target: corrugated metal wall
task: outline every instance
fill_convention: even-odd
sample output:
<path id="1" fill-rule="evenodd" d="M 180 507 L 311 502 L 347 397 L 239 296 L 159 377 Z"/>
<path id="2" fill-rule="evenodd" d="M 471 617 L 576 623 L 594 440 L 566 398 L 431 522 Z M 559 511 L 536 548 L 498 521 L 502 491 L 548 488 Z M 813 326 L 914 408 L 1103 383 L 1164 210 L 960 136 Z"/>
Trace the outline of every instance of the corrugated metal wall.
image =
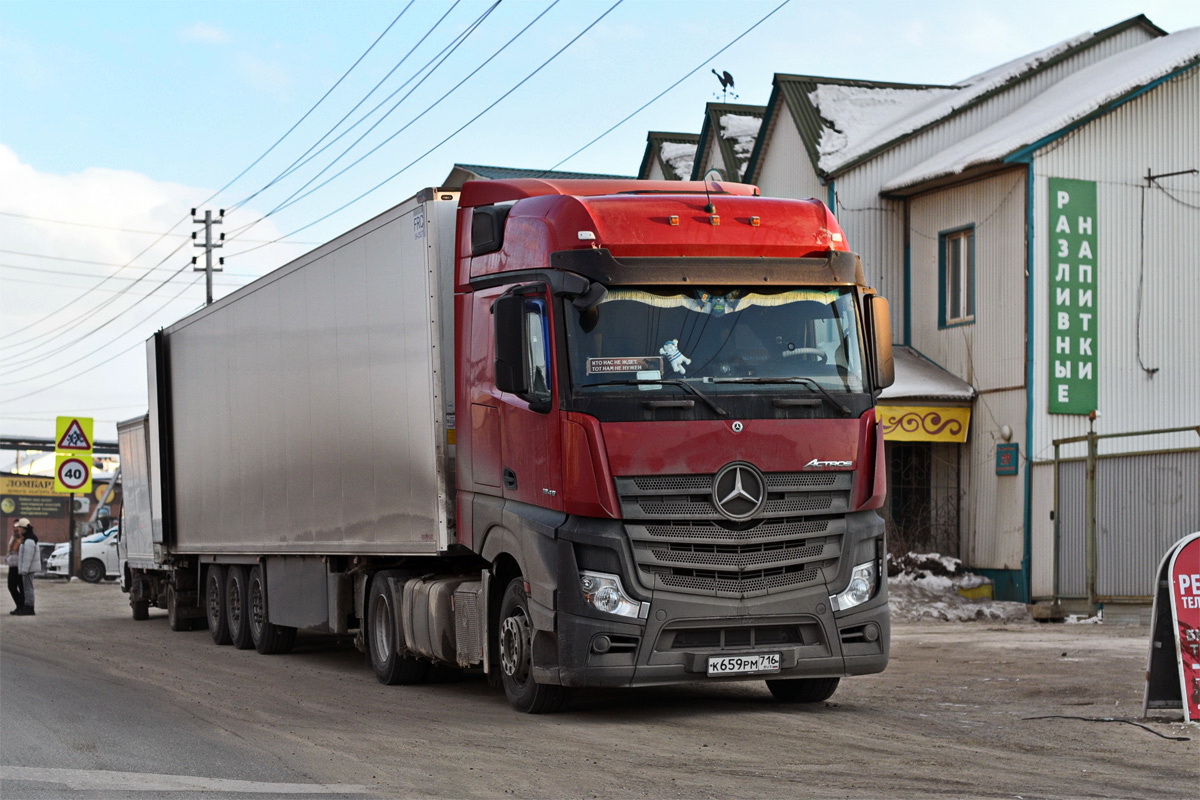
<path id="1" fill-rule="evenodd" d="M 1200 448 L 1186 451 L 1101 457 L 1097 461 L 1097 593 L 1100 597 L 1149 598 L 1153 595 L 1155 572 L 1165 551 L 1183 536 L 1200 529 Z M 1064 595 L 1086 595 L 1086 462 L 1077 460 L 1062 463 L 1059 472 L 1059 592 Z"/>
<path id="2" fill-rule="evenodd" d="M 827 189 L 819 180 L 790 115 L 781 109 L 782 116 L 777 119 L 763 153 L 763 158 L 759 171 L 761 177 L 757 182 L 765 196 L 795 198 L 800 199 L 815 198 L 827 202 Z M 857 244 L 850 238 L 851 247 L 856 248 Z"/>
<path id="3" fill-rule="evenodd" d="M 1200 174 L 1162 178 L 1155 187 L 1147 188 L 1146 172 L 1157 174 L 1200 168 L 1200 67 L 1193 70 L 1143 95 L 1046 148 L 1036 156 L 1035 255 L 1036 304 L 1034 320 L 1035 384 L 1035 438 L 1038 457 L 1047 457 L 1051 440 L 1086 434 L 1088 425 L 1086 417 L 1047 414 L 1045 362 L 1048 351 L 1047 287 L 1051 268 L 1048 257 L 1047 182 L 1049 176 L 1097 181 L 1097 261 L 1099 418 L 1096 432 L 1112 433 L 1200 424 L 1200 321 L 1200 280 L 1195 271 L 1200 245 Z M 1150 376 L 1139 366 L 1139 272 L 1142 277 L 1140 361 L 1157 372 Z M 1184 435 L 1154 443 L 1154 448 L 1191 445 Z M 1125 450 L 1146 448 L 1133 439 L 1115 440 L 1111 446 Z"/>
<path id="4" fill-rule="evenodd" d="M 1017 169 L 996 177 L 912 199 L 910 217 L 911 265 L 914 294 L 911 304 L 913 346 L 932 360 L 982 391 L 1024 387 L 1025 257 L 1025 169 Z M 939 232 L 974 225 L 975 235 L 976 313 L 974 323 L 939 329 Z"/>
<path id="5" fill-rule="evenodd" d="M 836 177 L 838 207 L 835 211 L 850 240 L 874 275 L 879 275 L 877 286 L 892 302 L 893 329 L 898 342 L 903 340 L 905 311 L 904 282 L 903 220 L 899 204 L 879 198 L 880 188 L 897 175 L 1005 117 L 1053 84 L 1075 71 L 1150 39 L 1150 35 L 1142 28 L 1133 28 L 1108 38 L 1039 73 L 974 107 L 905 141 L 896 147 Z M 932 288 L 913 280 L 914 301 Z"/>

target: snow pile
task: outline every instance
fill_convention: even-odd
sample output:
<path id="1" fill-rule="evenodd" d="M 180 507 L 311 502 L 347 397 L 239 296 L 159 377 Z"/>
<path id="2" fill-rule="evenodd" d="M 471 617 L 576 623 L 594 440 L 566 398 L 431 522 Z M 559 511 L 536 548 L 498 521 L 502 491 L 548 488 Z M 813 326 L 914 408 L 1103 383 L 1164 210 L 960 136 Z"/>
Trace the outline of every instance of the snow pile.
<path id="1" fill-rule="evenodd" d="M 995 622 L 1033 622 L 1024 603 L 969 599 L 961 595 L 958 590 L 974 589 L 990 583 L 989 579 L 963 570 L 960 560 L 935 554 L 910 554 L 897 558 L 889 555 L 888 564 L 889 609 L 893 618 L 907 621 L 938 620 L 952 622 L 982 621 Z"/>
<path id="2" fill-rule="evenodd" d="M 719 119 L 722 137 L 733 141 L 733 148 L 738 160 L 738 169 L 739 177 L 743 177 L 747 163 L 753 151 L 762 120 L 756 116 L 733 114 L 724 114 Z"/>
<path id="3" fill-rule="evenodd" d="M 664 142 L 660 146 L 659 154 L 662 161 L 672 169 L 679 180 L 689 180 L 692 173 L 697 149 L 697 144 L 685 143 Z"/>
<path id="4" fill-rule="evenodd" d="M 997 123 L 950 147 L 893 179 L 883 187 L 885 191 L 893 191 L 944 175 L 960 174 L 971 166 L 998 161 L 1023 147 L 1055 133 L 1128 94 L 1195 62 L 1200 55 L 1200 28 L 1192 28 L 1144 43 L 1080 70 L 1058 82 Z"/>
<path id="5" fill-rule="evenodd" d="M 962 81 L 951 87 L 932 87 L 912 90 L 862 89 L 865 94 L 854 103 L 843 104 L 836 93 L 825 94 L 825 104 L 819 103 L 815 92 L 812 99 L 820 115 L 845 135 L 845 142 L 838 149 L 831 138 L 828 151 L 823 136 L 819 166 L 826 171 L 832 171 L 877 148 L 940 120 L 985 94 L 1005 85 L 1092 38 L 1094 34 L 1087 32 L 1043 49 L 1023 56 Z M 873 126 L 864 118 L 861 125 L 855 123 L 856 118 L 870 117 L 874 114 L 856 109 L 855 104 L 860 106 L 874 102 L 895 107 L 899 98 L 880 93 L 902 91 L 907 97 L 903 110 L 908 113 L 887 116 L 881 111 Z"/>

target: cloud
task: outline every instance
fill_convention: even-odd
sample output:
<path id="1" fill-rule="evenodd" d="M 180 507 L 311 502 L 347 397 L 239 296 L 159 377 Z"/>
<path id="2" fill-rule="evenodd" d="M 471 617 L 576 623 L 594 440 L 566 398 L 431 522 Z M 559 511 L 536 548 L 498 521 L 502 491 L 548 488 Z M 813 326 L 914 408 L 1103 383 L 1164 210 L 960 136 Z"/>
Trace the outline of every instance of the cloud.
<path id="1" fill-rule="evenodd" d="M 191 271 L 190 258 L 204 252 L 192 246 L 190 207 L 209 196 L 212 190 L 157 180 L 138 172 L 92 167 L 73 174 L 47 174 L 22 161 L 12 149 L 0 143 L 0 240 L 6 253 L 0 253 L 0 377 L 0 432 L 23 435 L 50 435 L 58 412 L 97 417 L 99 438 L 114 439 L 113 422 L 142 413 L 146 409 L 144 340 L 158 328 L 169 324 L 204 304 L 204 275 Z M 299 252 L 271 246 L 231 260 L 224 274 L 215 275 L 215 296 L 220 297 Z M 246 208 L 227 216 L 223 227 L 230 231 L 261 216 Z M 252 239 L 263 241 L 281 236 L 269 219 L 253 228 Z"/>
<path id="2" fill-rule="evenodd" d="M 203 22 L 197 22 L 181 30 L 179 35 L 183 40 L 217 45 L 232 43 L 232 37 L 218 26 Z"/>

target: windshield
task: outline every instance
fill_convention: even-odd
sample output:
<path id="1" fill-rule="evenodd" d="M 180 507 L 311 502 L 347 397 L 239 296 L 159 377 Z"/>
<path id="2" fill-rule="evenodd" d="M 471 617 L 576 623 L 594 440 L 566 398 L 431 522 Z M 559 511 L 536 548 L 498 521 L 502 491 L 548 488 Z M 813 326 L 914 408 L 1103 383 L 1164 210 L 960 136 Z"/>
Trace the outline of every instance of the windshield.
<path id="1" fill-rule="evenodd" d="M 623 288 L 611 290 L 599 305 L 581 312 L 567 305 L 568 335 L 571 374 L 574 387 L 602 391 L 600 385 L 626 381 L 648 381 L 642 388 L 655 389 L 654 379 L 705 383 L 705 393 L 763 391 L 763 379 L 809 380 L 830 391 L 863 391 L 863 374 L 854 291 L 850 289 L 700 289 L 678 292 Z"/>
<path id="2" fill-rule="evenodd" d="M 97 532 L 83 538 L 81 541 L 87 543 L 92 543 L 104 541 L 111 536 L 116 533 L 117 529 L 115 526 L 105 531 Z"/>

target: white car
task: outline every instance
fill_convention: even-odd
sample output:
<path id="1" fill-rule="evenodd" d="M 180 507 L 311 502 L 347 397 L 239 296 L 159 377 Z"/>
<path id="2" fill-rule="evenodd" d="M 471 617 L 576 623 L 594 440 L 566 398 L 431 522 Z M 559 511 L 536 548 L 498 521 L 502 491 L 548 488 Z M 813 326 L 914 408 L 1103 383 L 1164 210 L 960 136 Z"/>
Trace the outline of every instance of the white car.
<path id="1" fill-rule="evenodd" d="M 118 527 L 114 526 L 105 531 L 92 534 L 81 539 L 81 559 L 79 577 L 85 581 L 95 583 L 107 578 L 112 579 L 119 577 L 119 565 L 117 553 Z M 71 544 L 67 543 L 57 544 L 46 563 L 47 574 L 65 577 L 69 574 Z"/>

